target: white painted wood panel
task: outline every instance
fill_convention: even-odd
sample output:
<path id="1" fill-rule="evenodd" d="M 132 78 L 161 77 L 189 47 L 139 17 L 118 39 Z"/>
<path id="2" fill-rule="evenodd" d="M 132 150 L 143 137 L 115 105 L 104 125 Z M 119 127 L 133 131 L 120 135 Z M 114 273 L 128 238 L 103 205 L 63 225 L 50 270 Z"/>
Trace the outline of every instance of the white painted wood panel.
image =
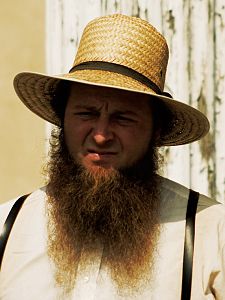
<path id="1" fill-rule="evenodd" d="M 192 189 L 198 189 L 200 186 L 202 193 L 214 195 L 215 180 L 214 163 L 215 153 L 213 149 L 214 141 L 214 77 L 214 61 L 213 30 L 214 24 L 213 11 L 211 8 L 214 2 L 210 0 L 205 1 L 197 0 L 191 0 L 189 10 L 189 19 L 187 20 L 189 25 L 189 66 L 188 70 L 189 76 L 189 101 L 191 105 L 205 113 L 209 118 L 211 125 L 211 129 L 209 134 L 199 142 L 190 145 L 190 153 L 191 157 L 190 166 L 190 181 Z M 201 11 L 201 17 L 198 15 Z"/>
<path id="2" fill-rule="evenodd" d="M 167 89 L 173 96 L 177 100 L 181 100 L 187 104 L 189 99 L 188 78 L 188 46 L 187 23 L 182 21 L 188 18 L 188 2 L 168 0 L 169 1 L 162 1 L 161 8 L 162 29 L 162 33 L 167 40 L 170 51 L 170 55 L 167 74 L 166 85 L 165 89 Z M 178 182 L 189 186 L 190 182 L 189 173 L 190 175 L 190 166 L 189 145 L 170 147 L 166 149 L 167 153 L 166 157 L 167 167 L 165 170 L 165 175 L 170 178 Z"/>
<path id="3" fill-rule="evenodd" d="M 215 169 L 216 177 L 216 194 L 217 198 L 223 200 L 225 203 L 225 0 L 217 0 L 214 13 L 215 13 L 215 28 L 214 26 L 215 52 L 214 58 L 215 64 L 215 97 L 214 101 L 215 111 L 214 117 L 215 121 L 215 153 L 216 151 L 215 159 L 216 171 Z"/>

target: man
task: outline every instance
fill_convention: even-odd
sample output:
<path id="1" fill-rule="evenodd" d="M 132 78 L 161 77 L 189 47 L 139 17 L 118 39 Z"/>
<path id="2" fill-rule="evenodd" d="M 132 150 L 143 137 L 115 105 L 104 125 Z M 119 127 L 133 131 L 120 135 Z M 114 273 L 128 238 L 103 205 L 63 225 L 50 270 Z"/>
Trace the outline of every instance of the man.
<path id="1" fill-rule="evenodd" d="M 181 298 L 185 235 L 185 223 L 189 189 L 156 174 L 162 162 L 157 150 L 161 146 L 178 145 L 193 142 L 204 136 L 209 130 L 208 120 L 202 113 L 187 105 L 171 99 L 170 95 L 163 92 L 168 58 L 168 46 L 162 35 L 147 22 L 137 18 L 117 14 L 95 19 L 88 24 L 84 31 L 73 66 L 69 74 L 57 76 L 29 73 L 19 73 L 14 82 L 16 92 L 25 105 L 39 116 L 56 125 L 51 138 L 51 152 L 47 169 L 48 181 L 46 186 L 28 196 L 18 214 L 5 249 L 0 276 L 0 298 L 4 300 L 25 299 L 163 299 L 172 300 Z M 194 252 L 191 299 L 225 299 L 225 211 L 224 206 L 200 194 L 196 222 L 195 248 Z M 1 206 L 1 228 L 15 200 Z"/>

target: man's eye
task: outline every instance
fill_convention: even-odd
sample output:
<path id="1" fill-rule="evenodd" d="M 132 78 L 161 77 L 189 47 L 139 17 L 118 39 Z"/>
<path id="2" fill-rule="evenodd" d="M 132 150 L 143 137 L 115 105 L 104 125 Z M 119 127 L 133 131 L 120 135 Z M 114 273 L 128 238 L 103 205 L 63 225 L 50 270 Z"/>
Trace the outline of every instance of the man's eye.
<path id="1" fill-rule="evenodd" d="M 90 115 L 90 112 L 77 112 L 79 113 L 75 113 L 78 115 Z"/>
<path id="2" fill-rule="evenodd" d="M 116 117 L 116 120 L 122 123 L 132 123 L 136 121 L 128 117 L 122 116 L 121 117 L 120 115 Z"/>

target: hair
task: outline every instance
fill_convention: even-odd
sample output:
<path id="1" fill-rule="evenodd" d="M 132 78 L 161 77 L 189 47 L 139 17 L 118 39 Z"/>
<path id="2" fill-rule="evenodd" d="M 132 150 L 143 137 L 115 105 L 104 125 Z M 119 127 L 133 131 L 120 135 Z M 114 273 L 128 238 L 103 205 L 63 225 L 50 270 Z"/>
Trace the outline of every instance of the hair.
<path id="1" fill-rule="evenodd" d="M 167 135 L 169 130 L 170 130 L 174 123 L 174 117 L 173 113 L 162 101 L 158 100 L 153 96 L 150 96 L 150 101 L 149 102 L 152 109 L 153 120 L 154 132 L 154 137 L 156 145 L 158 140 L 165 135 Z"/>
<path id="2" fill-rule="evenodd" d="M 60 120 L 63 127 L 64 116 L 65 114 L 65 110 L 70 93 L 70 89 L 72 82 L 64 80 L 61 80 L 58 84 L 55 91 L 51 104 L 52 107 L 57 116 Z"/>

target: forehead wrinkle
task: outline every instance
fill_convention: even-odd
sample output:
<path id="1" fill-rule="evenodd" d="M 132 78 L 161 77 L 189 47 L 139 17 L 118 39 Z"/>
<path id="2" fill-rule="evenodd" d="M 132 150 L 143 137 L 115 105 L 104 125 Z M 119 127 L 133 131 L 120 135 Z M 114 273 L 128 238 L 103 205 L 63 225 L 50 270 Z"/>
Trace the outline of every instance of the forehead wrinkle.
<path id="1" fill-rule="evenodd" d="M 103 104 L 101 100 L 99 104 L 99 101 L 96 101 L 96 103 L 93 103 L 93 101 L 85 101 L 85 103 L 74 103 L 74 108 L 79 109 L 83 109 L 94 110 L 92 111 L 96 110 L 99 111 L 104 110 L 106 112 L 110 111 L 109 110 L 109 104 L 106 102 L 104 100 Z"/>
<path id="2" fill-rule="evenodd" d="M 89 90 L 86 89 L 82 90 L 81 88 L 81 91 L 77 93 L 80 94 L 80 97 L 75 94 L 75 91 L 74 94 L 74 102 L 78 105 L 80 104 L 89 109 L 91 109 L 100 111 L 104 111 L 107 113 L 115 111 L 121 111 L 119 112 L 129 111 L 133 113 L 137 111 L 142 111 L 140 103 L 142 99 L 135 101 L 138 99 L 134 98 L 134 95 L 126 94 L 125 95 L 122 93 L 118 94 L 113 91 L 99 90 L 98 88 L 97 90 L 93 89 Z"/>

